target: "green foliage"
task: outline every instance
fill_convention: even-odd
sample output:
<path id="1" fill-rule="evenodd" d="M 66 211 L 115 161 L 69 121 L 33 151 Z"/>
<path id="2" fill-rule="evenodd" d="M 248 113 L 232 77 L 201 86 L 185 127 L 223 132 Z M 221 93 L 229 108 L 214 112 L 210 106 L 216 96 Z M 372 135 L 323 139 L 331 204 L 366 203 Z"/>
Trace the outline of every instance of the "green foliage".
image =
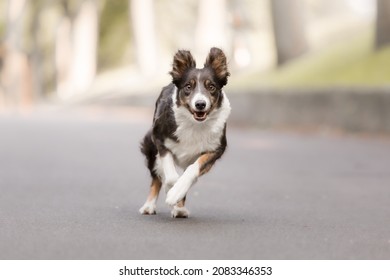
<path id="1" fill-rule="evenodd" d="M 305 55 L 297 59 L 286 65 L 266 73 L 256 73 L 245 76 L 234 83 L 234 87 L 247 87 L 251 88 L 260 87 L 278 87 L 282 88 L 293 87 L 315 87 L 338 86 L 377 86 L 390 84 L 390 46 L 377 52 L 373 52 L 373 39 L 372 33 L 368 33 L 355 38 L 334 44 L 329 48 Z"/>
<path id="2" fill-rule="evenodd" d="M 123 61 L 125 60 L 130 48 L 130 39 L 131 33 L 129 23 L 129 9 L 128 5 L 129 1 L 119 0 L 113 0 L 109 1 L 104 1 L 100 16 L 99 27 L 98 69 L 102 70 L 120 65 L 129 64 L 129 61 Z"/>
<path id="3" fill-rule="evenodd" d="M 4 40 L 5 34 L 5 19 L 6 13 L 3 11 L 5 11 L 5 7 L 6 3 L 3 3 L 6 1 L 0 1 L 0 34 L 0 43 Z"/>

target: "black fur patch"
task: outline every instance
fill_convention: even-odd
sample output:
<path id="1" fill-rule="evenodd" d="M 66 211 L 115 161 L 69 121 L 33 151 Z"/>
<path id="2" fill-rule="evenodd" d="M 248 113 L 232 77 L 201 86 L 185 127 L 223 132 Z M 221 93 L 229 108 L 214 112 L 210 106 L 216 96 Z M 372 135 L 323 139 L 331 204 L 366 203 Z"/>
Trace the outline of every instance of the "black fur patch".
<path id="1" fill-rule="evenodd" d="M 145 155 L 147 162 L 147 166 L 150 171 L 152 177 L 154 178 L 157 176 L 154 170 L 155 161 L 158 153 L 162 156 L 168 151 L 164 145 L 164 141 L 166 138 L 170 138 L 175 141 L 178 141 L 174 133 L 176 131 L 177 127 L 172 107 L 172 100 L 171 96 L 173 91 L 175 87 L 172 83 L 162 89 L 162 91 L 156 102 L 152 128 L 145 136 L 141 144 L 141 152 Z"/>
<path id="2" fill-rule="evenodd" d="M 155 163 L 157 154 L 157 149 L 152 139 L 152 132 L 153 131 L 149 130 L 143 139 L 140 146 L 141 152 L 145 155 L 146 159 L 146 163 L 152 177 L 152 178 L 156 178 L 157 174 L 155 173 L 154 168 Z"/>
<path id="3" fill-rule="evenodd" d="M 174 116 L 172 100 L 172 94 L 174 90 L 175 86 L 171 83 L 169 86 L 164 87 L 159 97 L 156 102 L 155 112 L 153 119 L 153 137 L 156 139 L 165 140 L 166 138 L 170 138 L 176 141 L 178 141 L 174 134 L 177 128 L 177 125 Z"/>

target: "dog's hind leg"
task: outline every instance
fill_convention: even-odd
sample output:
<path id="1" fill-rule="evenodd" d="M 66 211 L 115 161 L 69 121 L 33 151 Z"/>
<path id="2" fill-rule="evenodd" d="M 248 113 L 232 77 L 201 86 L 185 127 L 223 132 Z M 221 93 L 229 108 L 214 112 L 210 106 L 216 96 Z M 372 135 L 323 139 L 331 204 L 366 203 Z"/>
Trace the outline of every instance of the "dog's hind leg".
<path id="1" fill-rule="evenodd" d="M 151 186 L 150 191 L 145 203 L 144 204 L 139 210 L 140 213 L 144 215 L 152 215 L 156 214 L 156 203 L 161 187 L 162 184 L 159 178 L 155 177 L 154 176 Z"/>
<path id="2" fill-rule="evenodd" d="M 188 218 L 189 214 L 189 212 L 187 208 L 185 206 L 186 197 L 183 198 L 183 199 L 176 204 L 173 208 L 171 212 L 173 218 Z"/>

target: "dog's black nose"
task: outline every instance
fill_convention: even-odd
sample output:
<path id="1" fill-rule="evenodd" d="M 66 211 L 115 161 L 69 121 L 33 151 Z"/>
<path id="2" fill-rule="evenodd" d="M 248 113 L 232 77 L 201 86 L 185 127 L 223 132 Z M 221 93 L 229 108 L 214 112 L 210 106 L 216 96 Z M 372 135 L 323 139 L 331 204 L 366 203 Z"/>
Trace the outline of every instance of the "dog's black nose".
<path id="1" fill-rule="evenodd" d="M 206 106 L 206 102 L 203 100 L 199 100 L 195 102 L 195 105 L 196 109 L 200 110 L 204 110 L 204 109 Z"/>

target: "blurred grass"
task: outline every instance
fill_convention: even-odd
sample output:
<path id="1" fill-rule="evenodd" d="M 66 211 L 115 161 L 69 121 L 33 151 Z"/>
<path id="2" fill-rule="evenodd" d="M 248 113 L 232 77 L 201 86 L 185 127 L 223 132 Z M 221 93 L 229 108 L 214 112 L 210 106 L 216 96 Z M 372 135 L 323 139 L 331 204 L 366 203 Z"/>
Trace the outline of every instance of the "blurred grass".
<path id="1" fill-rule="evenodd" d="M 98 70 L 105 70 L 125 65 L 128 65 L 131 56 L 128 51 L 131 51 L 131 32 L 128 17 L 129 12 L 128 1 L 109 1 L 107 0 L 102 3 L 103 6 L 99 21 L 98 64 Z"/>
<path id="2" fill-rule="evenodd" d="M 298 88 L 311 87 L 342 86 L 374 86 L 390 84 L 390 46 L 377 52 L 373 52 L 373 35 L 371 31 L 364 34 L 343 42 L 338 42 L 323 50 L 307 54 L 281 67 L 273 69 L 268 72 L 256 72 L 239 77 L 232 83 L 232 87 L 237 88 L 275 87 L 279 88 L 294 87 Z"/>

